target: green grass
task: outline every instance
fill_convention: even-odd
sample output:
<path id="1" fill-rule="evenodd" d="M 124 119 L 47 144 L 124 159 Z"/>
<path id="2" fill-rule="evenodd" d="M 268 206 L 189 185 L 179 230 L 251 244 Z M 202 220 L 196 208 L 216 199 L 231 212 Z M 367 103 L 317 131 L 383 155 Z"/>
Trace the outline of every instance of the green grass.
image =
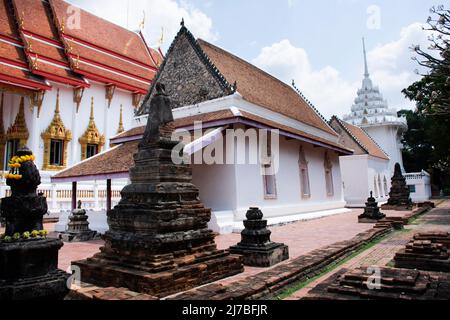
<path id="1" fill-rule="evenodd" d="M 368 243 L 345 258 L 339 261 L 332 263 L 323 269 L 321 273 L 311 278 L 307 278 L 307 279 L 296 283 L 291 286 L 277 295 L 274 299 L 277 300 L 282 300 L 290 296 L 321 277 L 341 266 L 347 262 L 351 260 L 360 254 L 378 244 L 385 239 L 389 235 L 386 235 L 373 241 Z"/>

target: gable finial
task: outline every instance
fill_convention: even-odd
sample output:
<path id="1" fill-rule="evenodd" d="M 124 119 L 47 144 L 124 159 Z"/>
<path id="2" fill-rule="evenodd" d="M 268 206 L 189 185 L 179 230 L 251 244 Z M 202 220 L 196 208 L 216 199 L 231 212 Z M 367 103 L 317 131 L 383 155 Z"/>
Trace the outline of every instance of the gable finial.
<path id="1" fill-rule="evenodd" d="M 365 40 L 363 36 L 362 40 L 363 44 L 364 63 L 365 65 L 365 72 L 364 76 L 367 78 L 368 78 L 370 74 L 369 73 L 368 69 L 367 56 L 365 44 Z"/>
<path id="2" fill-rule="evenodd" d="M 184 18 L 183 17 L 180 24 L 182 28 L 183 27 L 185 26 Z"/>

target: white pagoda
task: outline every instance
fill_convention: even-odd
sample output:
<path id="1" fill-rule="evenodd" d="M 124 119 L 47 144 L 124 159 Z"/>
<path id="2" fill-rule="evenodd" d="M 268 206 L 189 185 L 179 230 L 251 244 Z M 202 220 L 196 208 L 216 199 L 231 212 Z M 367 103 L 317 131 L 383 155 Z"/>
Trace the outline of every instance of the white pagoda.
<path id="1" fill-rule="evenodd" d="M 388 155 L 390 159 L 389 167 L 392 173 L 394 172 L 394 165 L 399 162 L 403 170 L 402 150 L 403 146 L 401 140 L 403 133 L 408 129 L 406 118 L 397 116 L 397 109 L 389 108 L 387 102 L 383 97 L 378 87 L 373 85 L 368 69 L 367 58 L 365 44 L 363 39 L 364 60 L 365 64 L 365 72 L 362 87 L 357 93 L 357 97 L 354 104 L 351 108 L 351 113 L 343 117 L 344 121 L 357 126 L 365 130 Z"/>
<path id="2" fill-rule="evenodd" d="M 362 87 L 357 93 L 357 97 L 354 104 L 351 108 L 351 113 L 343 117 L 344 121 L 350 124 L 358 127 L 364 130 L 389 158 L 388 170 L 392 176 L 396 162 L 400 164 L 403 172 L 406 172 L 403 165 L 402 152 L 403 146 L 401 142 L 402 136 L 408 129 L 406 118 L 397 116 L 397 110 L 389 107 L 387 102 L 383 97 L 378 87 L 373 84 L 368 70 L 367 57 L 364 39 L 363 40 L 363 46 L 365 70 Z M 411 192 L 411 198 L 416 202 L 426 201 L 430 198 L 431 194 L 430 176 L 427 172 L 423 171 L 416 173 L 405 173 L 405 177 Z M 352 173 L 350 180 L 357 179 Z M 377 169 L 383 171 L 384 165 Z"/>

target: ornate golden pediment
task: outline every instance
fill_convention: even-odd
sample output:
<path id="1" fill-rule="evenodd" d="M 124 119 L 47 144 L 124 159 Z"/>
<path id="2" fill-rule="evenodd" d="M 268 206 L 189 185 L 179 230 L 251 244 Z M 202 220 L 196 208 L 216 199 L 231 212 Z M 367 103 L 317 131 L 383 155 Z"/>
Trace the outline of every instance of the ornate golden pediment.
<path id="1" fill-rule="evenodd" d="M 101 135 L 95 123 L 94 112 L 94 99 L 92 96 L 91 101 L 91 106 L 89 123 L 87 128 L 83 135 L 79 138 L 79 142 L 81 146 L 81 159 L 84 160 L 87 158 L 87 145 L 98 145 L 98 152 L 101 152 L 101 150 L 104 145 L 106 140 L 104 135 Z"/>
<path id="2" fill-rule="evenodd" d="M 18 114 L 17 114 L 14 122 L 11 127 L 8 128 L 6 135 L 6 140 L 18 140 L 20 141 L 20 145 L 26 145 L 27 142 L 29 137 L 29 132 L 26 124 L 24 108 L 24 97 L 21 97 L 20 102 Z"/>
<path id="3" fill-rule="evenodd" d="M 125 131 L 123 124 L 123 107 L 121 104 L 120 111 L 119 123 L 118 127 L 117 134 L 119 134 Z"/>
<path id="4" fill-rule="evenodd" d="M 67 165 L 67 151 L 68 147 L 67 145 L 72 139 L 72 134 L 70 130 L 66 129 L 60 115 L 60 110 L 59 89 L 57 92 L 57 99 L 53 118 L 50 124 L 46 130 L 40 135 L 44 141 L 44 157 L 43 170 L 57 171 L 64 169 Z M 51 140 L 59 140 L 63 141 L 63 165 L 50 165 L 50 152 Z"/>

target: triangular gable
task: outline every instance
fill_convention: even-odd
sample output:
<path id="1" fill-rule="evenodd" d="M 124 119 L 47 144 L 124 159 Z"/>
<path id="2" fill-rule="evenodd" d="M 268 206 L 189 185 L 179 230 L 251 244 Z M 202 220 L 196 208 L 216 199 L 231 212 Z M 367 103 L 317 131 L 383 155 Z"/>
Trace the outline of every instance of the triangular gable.
<path id="1" fill-rule="evenodd" d="M 170 47 L 155 79 L 141 107 L 136 114 L 143 115 L 148 113 L 149 105 L 154 93 L 155 84 L 158 82 L 165 84 L 167 92 L 170 95 L 174 108 L 190 105 L 192 105 L 230 95 L 235 92 L 234 86 L 227 82 L 225 78 L 202 50 L 197 41 L 188 29 L 182 24 L 181 28 Z"/>
<path id="2" fill-rule="evenodd" d="M 334 115 L 330 121 L 330 125 L 337 131 L 337 125 L 339 127 L 341 132 L 338 132 L 340 134 L 341 138 L 339 142 L 347 147 L 355 150 L 355 154 L 368 154 L 372 156 L 386 160 L 390 160 L 388 156 L 377 143 L 373 140 L 371 136 L 362 129 L 356 126 L 350 124 L 342 120 L 335 116 Z M 350 139 L 346 139 L 342 136 L 344 135 Z"/>

